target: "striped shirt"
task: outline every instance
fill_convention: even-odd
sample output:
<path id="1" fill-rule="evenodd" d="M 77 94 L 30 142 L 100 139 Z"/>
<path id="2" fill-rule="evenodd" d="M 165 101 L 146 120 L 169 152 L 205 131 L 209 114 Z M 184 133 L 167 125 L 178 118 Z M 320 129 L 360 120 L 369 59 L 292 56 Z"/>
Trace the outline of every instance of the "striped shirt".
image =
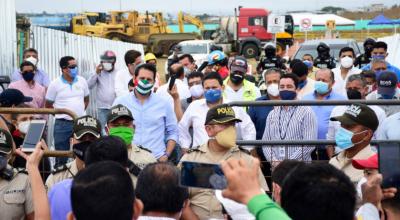
<path id="1" fill-rule="evenodd" d="M 286 109 L 282 106 L 277 106 L 268 115 L 266 123 L 267 126 L 264 132 L 262 140 L 313 140 L 317 139 L 317 122 L 316 117 L 312 109 L 307 106 L 291 106 Z M 277 145 L 273 146 L 267 145 L 269 146 L 263 146 L 263 152 L 268 161 L 281 161 L 285 159 L 293 159 L 307 161 L 311 161 L 311 153 L 316 147 L 312 146 L 290 145 L 292 146 L 279 146 Z"/>

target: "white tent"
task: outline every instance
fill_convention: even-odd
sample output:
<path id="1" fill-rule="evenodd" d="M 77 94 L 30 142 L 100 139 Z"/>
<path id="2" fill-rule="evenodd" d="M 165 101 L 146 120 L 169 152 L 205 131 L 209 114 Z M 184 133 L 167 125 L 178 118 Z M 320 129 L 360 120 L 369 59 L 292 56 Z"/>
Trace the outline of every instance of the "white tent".
<path id="1" fill-rule="evenodd" d="M 294 13 L 290 15 L 292 15 L 294 20 L 294 25 L 298 27 L 302 19 L 307 18 L 311 19 L 313 27 L 314 26 L 324 26 L 326 25 L 326 21 L 331 20 L 335 20 L 336 26 L 354 26 L 355 22 L 352 20 L 333 14 L 323 14 L 303 13 Z"/>

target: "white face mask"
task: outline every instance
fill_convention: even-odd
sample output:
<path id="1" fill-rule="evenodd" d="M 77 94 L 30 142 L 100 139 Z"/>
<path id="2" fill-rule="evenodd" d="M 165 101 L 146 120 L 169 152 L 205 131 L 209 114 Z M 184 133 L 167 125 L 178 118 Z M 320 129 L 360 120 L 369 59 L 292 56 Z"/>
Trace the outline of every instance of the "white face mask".
<path id="1" fill-rule="evenodd" d="M 18 129 L 21 133 L 26 134 L 27 134 L 29 126 L 30 126 L 31 121 L 22 121 L 24 122 L 20 122 L 18 125 Z"/>
<path id="2" fill-rule="evenodd" d="M 109 72 L 110 71 L 114 68 L 113 67 L 112 63 L 104 63 L 102 64 L 104 69 L 104 70 Z"/>
<path id="3" fill-rule="evenodd" d="M 362 199 L 362 184 L 366 183 L 367 181 L 366 177 L 362 177 L 358 183 L 357 184 L 356 189 L 358 197 Z"/>
<path id="4" fill-rule="evenodd" d="M 269 95 L 274 96 L 274 97 L 279 96 L 279 88 L 278 84 L 274 83 L 267 86 L 267 91 Z"/>
<path id="5" fill-rule="evenodd" d="M 197 84 L 199 85 L 194 85 L 189 89 L 192 97 L 197 98 L 201 97 L 203 95 L 204 91 L 204 90 L 201 84 Z"/>
<path id="6" fill-rule="evenodd" d="M 31 56 L 31 57 L 26 58 L 25 61 L 31 62 L 34 66 L 36 66 L 38 61 L 37 59 Z"/>
<path id="7" fill-rule="evenodd" d="M 345 68 L 349 68 L 353 66 L 353 61 L 354 63 L 353 59 L 347 56 L 340 59 L 341 66 Z"/>

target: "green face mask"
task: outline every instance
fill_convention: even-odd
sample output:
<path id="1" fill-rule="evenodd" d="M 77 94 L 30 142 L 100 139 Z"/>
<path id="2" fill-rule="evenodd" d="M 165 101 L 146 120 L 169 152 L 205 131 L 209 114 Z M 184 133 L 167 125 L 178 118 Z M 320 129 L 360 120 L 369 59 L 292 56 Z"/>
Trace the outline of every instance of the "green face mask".
<path id="1" fill-rule="evenodd" d="M 116 128 L 111 128 L 109 131 L 109 135 L 112 136 L 116 136 L 122 138 L 126 145 L 127 145 L 131 144 L 134 136 L 134 130 L 133 128 L 125 127 L 114 127 Z"/>

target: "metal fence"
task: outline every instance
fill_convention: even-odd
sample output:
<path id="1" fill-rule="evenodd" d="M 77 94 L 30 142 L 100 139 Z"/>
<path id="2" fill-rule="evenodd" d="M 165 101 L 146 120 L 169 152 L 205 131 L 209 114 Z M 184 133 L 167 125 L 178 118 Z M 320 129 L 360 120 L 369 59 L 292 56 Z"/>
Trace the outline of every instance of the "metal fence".
<path id="1" fill-rule="evenodd" d="M 0 75 L 10 75 L 15 68 L 17 55 L 16 50 L 17 50 L 16 25 L 15 0 L 1 0 L 0 3 L 0 71 Z"/>

